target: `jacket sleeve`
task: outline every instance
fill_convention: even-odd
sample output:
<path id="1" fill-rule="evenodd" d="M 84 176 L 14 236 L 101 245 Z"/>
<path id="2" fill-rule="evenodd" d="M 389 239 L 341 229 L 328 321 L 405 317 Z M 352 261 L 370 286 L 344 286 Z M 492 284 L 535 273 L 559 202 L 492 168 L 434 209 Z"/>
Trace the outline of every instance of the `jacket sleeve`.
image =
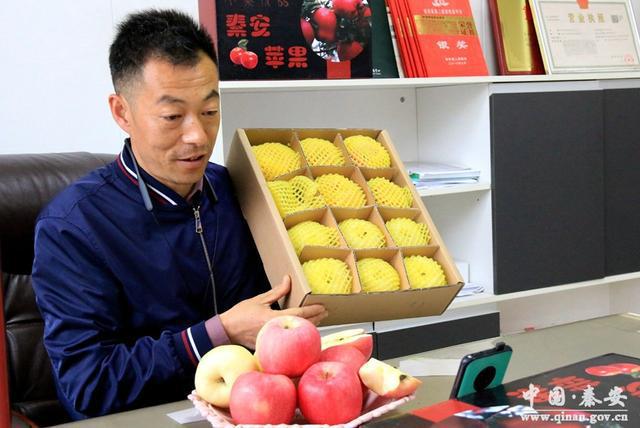
<path id="1" fill-rule="evenodd" d="M 33 283 L 36 299 L 44 320 L 44 343 L 51 360 L 53 373 L 58 385 L 58 394 L 70 413 L 77 418 L 101 415 L 153 403 L 163 391 L 165 395 L 177 390 L 183 391 L 186 385 L 193 387 L 193 371 L 197 362 L 194 354 L 203 354 L 212 347 L 203 321 L 183 331 L 174 332 L 164 331 L 157 337 L 135 337 L 127 326 L 128 308 L 121 285 L 108 268 L 90 237 L 73 224 L 59 218 L 41 218 L 36 226 Z"/>

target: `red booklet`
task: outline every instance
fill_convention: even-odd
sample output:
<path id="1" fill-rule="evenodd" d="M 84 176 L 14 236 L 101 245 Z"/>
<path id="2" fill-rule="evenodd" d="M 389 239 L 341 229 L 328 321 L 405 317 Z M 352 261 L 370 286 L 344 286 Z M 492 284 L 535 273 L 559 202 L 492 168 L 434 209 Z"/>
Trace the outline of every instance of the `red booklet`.
<path id="1" fill-rule="evenodd" d="M 424 60 L 420 48 L 420 43 L 416 29 L 413 15 L 410 10 L 409 1 L 411 0 L 398 0 L 401 5 L 403 18 L 405 25 L 412 57 L 415 65 L 417 77 L 428 77 L 425 61 Z"/>
<path id="2" fill-rule="evenodd" d="M 408 7 L 415 27 L 421 53 L 425 64 L 428 77 L 453 76 L 476 76 L 487 75 L 488 71 L 472 13 L 468 0 L 407 0 Z"/>
<path id="3" fill-rule="evenodd" d="M 405 77 L 417 77 L 416 71 L 414 65 L 413 59 L 410 53 L 410 49 L 408 45 L 408 40 L 405 28 L 403 17 L 398 0 L 387 0 L 396 38 Z"/>

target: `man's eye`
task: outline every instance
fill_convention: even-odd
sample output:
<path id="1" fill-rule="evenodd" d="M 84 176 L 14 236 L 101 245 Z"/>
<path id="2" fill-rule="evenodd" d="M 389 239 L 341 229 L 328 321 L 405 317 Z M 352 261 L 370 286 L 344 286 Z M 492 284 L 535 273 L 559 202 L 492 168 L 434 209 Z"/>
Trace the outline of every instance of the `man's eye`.
<path id="1" fill-rule="evenodd" d="M 181 118 L 181 115 L 166 115 L 168 116 L 163 116 L 163 119 L 167 121 L 172 122 L 177 120 Z"/>
<path id="2" fill-rule="evenodd" d="M 211 116 L 211 117 L 215 116 L 218 112 L 217 110 L 208 110 L 210 111 L 205 111 L 203 114 L 206 116 Z"/>

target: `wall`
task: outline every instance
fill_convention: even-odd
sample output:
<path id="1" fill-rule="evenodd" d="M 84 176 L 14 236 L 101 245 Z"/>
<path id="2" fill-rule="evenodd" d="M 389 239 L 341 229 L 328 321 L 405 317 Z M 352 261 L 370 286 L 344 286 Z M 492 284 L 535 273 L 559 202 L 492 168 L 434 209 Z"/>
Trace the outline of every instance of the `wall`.
<path id="1" fill-rule="evenodd" d="M 3 83 L 3 94 L 0 98 L 0 153 L 83 151 L 119 153 L 125 135 L 114 122 L 108 108 L 107 97 L 113 91 L 108 66 L 108 49 L 115 32 L 116 25 L 127 14 L 135 10 L 151 7 L 166 8 L 179 8 L 197 19 L 198 13 L 197 0 L 98 0 L 88 1 L 66 0 L 48 1 L 23 0 L 12 2 L 4 2 L 0 14 L 0 37 L 3 65 L 0 69 L 0 79 Z"/>
<path id="2" fill-rule="evenodd" d="M 88 1 L 66 0 L 48 1 L 23 0 L 4 2 L 0 11 L 0 50 L 2 57 L 0 80 L 3 84 L 3 92 L 0 98 L 0 153 L 56 152 L 81 150 L 111 153 L 119 152 L 124 135 L 114 123 L 107 108 L 107 96 L 112 90 L 107 61 L 108 48 L 114 33 L 115 26 L 128 12 L 149 7 L 176 7 L 197 18 L 198 13 L 197 0 L 98 0 Z M 486 0 L 470 0 L 489 65 L 493 68 L 493 50 Z M 222 145 L 218 143 L 212 160 L 222 162 Z M 636 14 L 640 14 L 640 0 L 632 0 Z"/>

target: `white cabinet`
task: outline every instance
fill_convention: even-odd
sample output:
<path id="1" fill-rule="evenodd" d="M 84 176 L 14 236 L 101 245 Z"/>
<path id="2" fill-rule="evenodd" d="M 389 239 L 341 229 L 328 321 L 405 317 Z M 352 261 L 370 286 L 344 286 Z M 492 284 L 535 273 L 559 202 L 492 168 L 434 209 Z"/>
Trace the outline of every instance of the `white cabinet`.
<path id="1" fill-rule="evenodd" d="M 332 81 L 295 81 L 221 82 L 222 110 L 222 142 L 225 154 L 235 128 L 267 127 L 328 128 L 366 128 L 387 129 L 403 161 L 427 160 L 467 165 L 481 170 L 480 184 L 471 186 L 465 185 L 424 193 L 424 201 L 454 258 L 468 262 L 470 267 L 470 281 L 485 286 L 484 296 L 457 299 L 446 313 L 453 317 L 458 311 L 468 317 L 470 307 L 475 307 L 478 313 L 491 309 L 508 310 L 506 302 L 526 297 L 556 293 L 554 299 L 561 299 L 562 292 L 580 289 L 580 294 L 587 295 L 594 286 L 639 278 L 634 274 L 499 296 L 493 296 L 493 259 L 492 234 L 490 97 L 492 93 L 566 91 L 592 89 L 640 87 L 640 73 L 560 76 L 510 76 Z M 570 318 L 587 318 L 600 313 L 587 310 L 567 313 Z M 525 318 L 537 325 L 545 325 L 543 318 Z M 524 327 L 516 322 L 508 330 Z M 613 313 L 619 305 L 606 306 Z M 390 322 L 389 327 L 405 322 Z"/>

